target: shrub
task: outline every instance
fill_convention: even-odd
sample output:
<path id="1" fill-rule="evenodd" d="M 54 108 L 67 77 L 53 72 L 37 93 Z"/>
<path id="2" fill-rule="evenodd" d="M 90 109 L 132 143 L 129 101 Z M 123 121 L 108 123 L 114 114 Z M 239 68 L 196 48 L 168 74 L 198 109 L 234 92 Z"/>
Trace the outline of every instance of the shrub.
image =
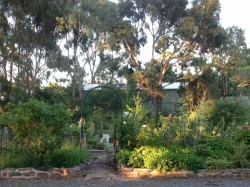
<path id="1" fill-rule="evenodd" d="M 172 163 L 172 167 L 173 168 L 169 167 L 170 171 L 176 171 L 182 169 L 188 169 L 195 170 L 203 168 L 203 159 L 195 154 L 193 149 L 189 147 L 188 148 L 184 148 L 177 146 L 172 146 L 169 150 L 169 154 L 166 155 L 166 159 Z"/>
<path id="2" fill-rule="evenodd" d="M 29 157 L 27 154 L 23 153 L 18 154 L 10 152 L 7 152 L 0 154 L 0 167 L 3 168 L 7 168 L 28 167 L 30 166 Z"/>
<path id="3" fill-rule="evenodd" d="M 239 142 L 243 142 L 249 144 L 250 144 L 250 130 L 248 128 L 250 127 L 243 126 L 238 132 L 236 136 L 236 141 Z"/>
<path id="4" fill-rule="evenodd" d="M 232 160 L 235 164 L 236 167 L 246 168 L 250 166 L 250 148 L 249 144 L 247 144 L 244 142 L 235 142 L 234 147 L 234 152 L 232 156 Z"/>
<path id="5" fill-rule="evenodd" d="M 210 138 L 206 139 L 204 143 L 199 145 L 194 146 L 195 153 L 199 156 L 205 158 L 209 157 L 214 158 L 231 158 L 231 157 L 233 150 L 233 144 L 232 140 L 230 140 L 224 139 L 220 137 L 215 137 L 217 138 Z"/>
<path id="6" fill-rule="evenodd" d="M 70 115 L 67 109 L 64 105 L 60 104 L 49 105 L 43 102 L 32 99 L 25 103 L 19 103 L 15 108 L 13 107 L 8 111 L 1 114 L 0 119 L 0 123 L 8 126 L 12 129 L 14 136 L 15 141 L 21 144 L 23 148 L 27 151 L 27 153 L 30 158 L 31 165 L 38 167 L 42 166 L 47 167 L 49 160 L 49 155 L 57 148 L 61 146 L 63 138 L 67 123 L 70 122 Z"/>
<path id="7" fill-rule="evenodd" d="M 116 156 L 118 163 L 121 163 L 119 164 L 130 166 L 128 164 L 129 158 L 130 160 L 131 151 L 124 149 L 122 150 L 121 150 L 118 152 Z"/>
<path id="8" fill-rule="evenodd" d="M 249 105 L 244 105 L 243 101 L 235 100 L 221 100 L 217 101 L 201 101 L 198 106 L 194 107 L 194 111 L 187 111 L 185 107 L 185 102 L 180 109 L 181 115 L 172 121 L 172 124 L 169 125 L 169 129 L 167 131 L 167 137 L 171 137 L 168 139 L 172 140 L 170 143 L 177 143 L 176 141 L 185 146 L 196 145 L 202 142 L 206 138 L 211 138 L 222 137 L 227 138 L 231 137 L 235 135 L 239 127 L 243 126 L 249 123 L 249 115 L 250 109 Z M 176 137 L 173 142 L 172 135 Z"/>
<path id="9" fill-rule="evenodd" d="M 50 155 L 43 159 L 44 162 L 41 168 L 45 169 L 51 167 L 72 167 L 90 158 L 90 151 L 88 150 L 80 150 L 79 148 L 73 147 L 69 146 L 71 147 L 63 147 L 54 151 L 50 153 Z M 9 167 L 13 168 L 26 167 L 36 167 L 37 165 L 36 160 L 30 158 L 30 153 L 25 151 L 23 151 L 20 153 L 7 152 L 0 154 L 0 167 L 5 168 Z"/>
<path id="10" fill-rule="evenodd" d="M 246 105 L 246 107 L 242 101 L 234 100 L 220 100 L 216 102 L 215 103 L 213 109 L 211 113 L 210 118 L 207 119 L 212 122 L 213 125 L 216 125 L 220 123 L 223 118 L 224 124 L 223 130 L 226 130 L 233 127 L 240 126 L 244 125 L 248 119 L 247 117 L 250 109 L 250 107 Z"/>
<path id="11" fill-rule="evenodd" d="M 154 125 L 150 124 L 146 124 L 144 127 L 142 126 L 139 131 L 139 132 L 136 137 L 137 145 L 140 146 L 165 146 L 166 142 L 165 137 L 166 132 L 166 128 L 162 127 L 154 127 Z"/>
<path id="12" fill-rule="evenodd" d="M 51 156 L 51 165 L 55 167 L 72 167 L 80 163 L 85 160 L 89 159 L 90 157 L 90 151 L 88 150 L 83 150 L 85 151 L 78 149 L 80 148 L 61 148 L 63 149 L 59 149 L 53 152 Z"/>
<path id="13" fill-rule="evenodd" d="M 142 134 L 141 134 L 139 132 L 142 127 L 143 129 L 143 125 L 147 124 L 151 124 L 152 126 L 155 122 L 153 121 L 155 121 L 153 117 L 149 118 L 147 109 L 143 104 L 142 99 L 138 92 L 137 96 L 133 97 L 134 104 L 135 105 L 131 106 L 126 105 L 126 112 L 124 112 L 123 119 L 123 126 L 120 126 L 118 130 L 121 134 L 120 140 L 123 142 L 123 147 L 127 149 L 132 149 L 136 147 L 138 147 L 142 145 L 145 145 L 145 142 L 139 140 L 143 139 Z M 140 134 L 138 137 L 138 133 Z"/>
<path id="14" fill-rule="evenodd" d="M 204 165 L 205 169 L 210 169 L 208 170 L 217 169 L 228 169 L 233 168 L 234 164 L 234 163 L 226 158 L 217 158 L 219 159 L 211 158 L 207 158 L 209 159 L 205 160 Z"/>
<path id="15" fill-rule="evenodd" d="M 203 167 L 203 159 L 199 157 L 192 153 L 192 151 L 185 149 L 167 149 L 163 147 L 155 147 L 143 146 L 140 148 L 136 149 L 132 151 L 123 150 L 118 153 L 118 159 L 119 163 L 126 163 L 127 166 L 131 166 L 135 167 L 155 169 L 161 171 L 177 171 L 183 169 L 190 169 L 195 170 L 199 169 Z"/>
<path id="16" fill-rule="evenodd" d="M 162 165 L 165 164 L 161 162 L 161 157 L 167 153 L 168 151 L 168 150 L 162 147 L 142 147 L 143 150 L 142 151 L 144 155 L 143 160 L 143 166 L 141 167 L 156 169 L 161 171 L 164 170 L 164 166 Z"/>

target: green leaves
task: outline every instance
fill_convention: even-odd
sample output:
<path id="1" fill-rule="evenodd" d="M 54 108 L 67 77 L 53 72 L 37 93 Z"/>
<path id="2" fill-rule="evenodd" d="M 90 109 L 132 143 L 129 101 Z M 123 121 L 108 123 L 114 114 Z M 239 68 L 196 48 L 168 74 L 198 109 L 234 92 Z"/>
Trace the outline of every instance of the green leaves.
<path id="1" fill-rule="evenodd" d="M 163 147 L 158 147 L 142 146 L 142 147 L 135 149 L 134 150 L 129 152 L 130 151 L 123 150 L 118 153 L 118 161 L 129 166 L 140 168 L 157 169 L 155 170 L 162 171 L 177 171 L 183 169 L 190 169 L 194 170 L 201 169 L 203 166 L 203 160 L 199 157 L 195 155 L 191 152 L 187 153 L 185 149 L 180 148 L 176 150 L 167 149 Z"/>
<path id="2" fill-rule="evenodd" d="M 24 103 L 19 103 L 16 107 L 9 111 L 2 113 L 0 117 L 0 123 L 6 125 L 12 129 L 14 135 L 14 139 L 22 145 L 27 151 L 30 156 L 30 160 L 34 162 L 33 164 L 37 166 L 44 165 L 47 159 L 46 155 L 50 154 L 54 150 L 61 145 L 62 141 L 67 125 L 70 121 L 70 116 L 69 112 L 65 106 L 61 104 L 49 105 L 43 102 L 32 99 Z"/>

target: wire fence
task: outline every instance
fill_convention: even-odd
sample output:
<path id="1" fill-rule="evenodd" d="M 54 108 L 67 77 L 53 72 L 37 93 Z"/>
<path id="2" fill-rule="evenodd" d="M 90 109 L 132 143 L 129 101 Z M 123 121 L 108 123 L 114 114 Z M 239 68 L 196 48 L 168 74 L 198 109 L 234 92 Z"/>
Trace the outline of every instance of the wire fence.
<path id="1" fill-rule="evenodd" d="M 22 150 L 22 148 L 21 144 L 20 144 L 13 139 L 13 134 L 9 128 L 5 126 L 6 127 L 0 127 L 0 154 L 5 151 L 16 151 L 18 152 Z"/>
<path id="2" fill-rule="evenodd" d="M 5 126 L 4 127 L 0 127 L 0 154 L 4 153 L 5 152 L 14 152 L 19 153 L 23 151 L 24 150 L 24 146 L 22 146 L 22 144 L 18 142 L 14 139 L 14 135 L 10 128 L 9 128 Z M 79 132 L 79 135 L 73 135 L 65 134 L 63 138 L 63 143 L 64 145 L 68 145 L 73 147 L 77 147 L 81 148 L 81 137 Z"/>

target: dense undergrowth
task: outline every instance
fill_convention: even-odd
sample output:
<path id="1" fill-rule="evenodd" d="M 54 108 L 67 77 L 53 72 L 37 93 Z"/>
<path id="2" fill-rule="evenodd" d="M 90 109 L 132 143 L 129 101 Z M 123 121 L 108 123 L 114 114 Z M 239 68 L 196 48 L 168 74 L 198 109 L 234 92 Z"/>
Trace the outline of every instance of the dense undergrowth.
<path id="1" fill-rule="evenodd" d="M 144 115 L 145 108 L 141 107 L 139 112 L 135 107 L 129 111 L 129 115 L 125 117 L 126 123 L 131 132 L 124 138 L 127 139 L 127 146 L 117 154 L 118 163 L 131 167 L 149 168 L 164 171 L 177 171 L 183 169 L 189 169 L 193 170 L 202 169 L 216 169 L 239 168 L 246 168 L 250 167 L 250 129 L 248 125 L 250 121 L 250 104 L 239 100 L 221 100 L 217 101 L 203 101 L 197 106 L 195 110 L 190 112 L 187 107 L 184 101 L 178 112 L 174 116 L 162 117 Z M 145 116 L 135 116 L 139 113 Z"/>

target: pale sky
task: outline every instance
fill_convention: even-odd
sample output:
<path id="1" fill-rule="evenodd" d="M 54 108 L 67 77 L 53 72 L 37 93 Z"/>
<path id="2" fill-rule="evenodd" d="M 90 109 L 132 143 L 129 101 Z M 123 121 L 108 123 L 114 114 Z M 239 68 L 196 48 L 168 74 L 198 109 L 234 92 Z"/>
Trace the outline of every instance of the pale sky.
<path id="1" fill-rule="evenodd" d="M 230 27 L 235 25 L 244 30 L 245 30 L 246 43 L 248 44 L 248 47 L 250 47 L 250 2 L 249 0 L 220 0 L 221 6 L 221 12 L 220 16 L 221 20 L 221 23 L 224 28 Z"/>

